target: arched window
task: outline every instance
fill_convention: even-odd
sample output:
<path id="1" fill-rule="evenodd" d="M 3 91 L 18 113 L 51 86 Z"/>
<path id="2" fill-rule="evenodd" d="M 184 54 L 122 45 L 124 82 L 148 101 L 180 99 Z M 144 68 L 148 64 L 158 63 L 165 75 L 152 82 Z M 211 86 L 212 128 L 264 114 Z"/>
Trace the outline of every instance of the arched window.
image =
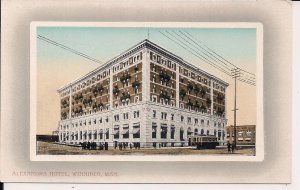
<path id="1" fill-rule="evenodd" d="M 180 140 L 183 141 L 184 139 L 184 131 L 182 127 L 180 129 Z"/>
<path id="2" fill-rule="evenodd" d="M 194 135 L 198 135 L 198 129 L 196 127 L 194 130 Z"/>

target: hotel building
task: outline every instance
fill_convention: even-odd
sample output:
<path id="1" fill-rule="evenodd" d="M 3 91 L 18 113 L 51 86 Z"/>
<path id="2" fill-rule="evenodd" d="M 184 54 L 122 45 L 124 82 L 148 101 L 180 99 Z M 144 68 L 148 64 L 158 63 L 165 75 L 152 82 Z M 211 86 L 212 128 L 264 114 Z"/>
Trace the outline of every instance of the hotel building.
<path id="1" fill-rule="evenodd" d="M 188 136 L 197 135 L 216 135 L 221 145 L 226 143 L 226 93 L 227 83 L 187 62 L 163 48 L 148 40 L 144 40 L 91 72 L 59 89 L 61 105 L 61 118 L 58 129 L 60 143 L 77 144 L 81 142 L 93 142 L 102 143 L 107 142 L 110 147 L 120 142 L 131 143 L 139 143 L 141 147 L 151 147 L 156 144 L 164 146 L 188 146 Z"/>

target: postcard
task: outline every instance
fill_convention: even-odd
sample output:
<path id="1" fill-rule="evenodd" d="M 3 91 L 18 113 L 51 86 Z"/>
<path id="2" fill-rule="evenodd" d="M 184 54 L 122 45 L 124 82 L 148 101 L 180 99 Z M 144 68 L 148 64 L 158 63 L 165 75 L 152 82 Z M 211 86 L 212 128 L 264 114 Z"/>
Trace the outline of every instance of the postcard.
<path id="1" fill-rule="evenodd" d="M 292 90 L 292 64 L 291 5 L 285 1 L 262 2 L 258 1 L 229 2 L 193 1 L 126 1 L 77 1 L 72 3 L 48 1 L 40 2 L 30 0 L 26 2 L 5 0 L 1 32 L 1 103 L 0 180 L 4 182 L 126 183 L 291 183 Z"/>
<path id="2" fill-rule="evenodd" d="M 262 161 L 264 156 L 263 135 L 262 83 L 263 63 L 263 26 L 259 23 L 85 23 L 64 23 L 39 22 L 31 24 L 31 139 L 31 160 L 54 160 L 87 161 L 94 160 L 161 161 L 165 160 L 174 161 L 192 160 L 197 161 L 205 160 L 252 161 Z"/>

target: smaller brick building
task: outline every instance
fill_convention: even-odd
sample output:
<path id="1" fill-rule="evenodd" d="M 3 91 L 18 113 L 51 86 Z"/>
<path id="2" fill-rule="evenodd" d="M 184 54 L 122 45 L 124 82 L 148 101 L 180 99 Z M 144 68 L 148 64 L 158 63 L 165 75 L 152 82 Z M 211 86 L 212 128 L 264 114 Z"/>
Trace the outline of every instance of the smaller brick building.
<path id="1" fill-rule="evenodd" d="M 256 126 L 254 125 L 239 125 L 241 126 L 236 126 L 236 131 L 237 139 L 236 137 L 237 143 L 237 145 L 255 145 L 256 130 Z M 227 141 L 229 141 L 231 143 L 235 142 L 234 141 L 234 126 L 232 125 L 226 127 L 227 135 Z"/>

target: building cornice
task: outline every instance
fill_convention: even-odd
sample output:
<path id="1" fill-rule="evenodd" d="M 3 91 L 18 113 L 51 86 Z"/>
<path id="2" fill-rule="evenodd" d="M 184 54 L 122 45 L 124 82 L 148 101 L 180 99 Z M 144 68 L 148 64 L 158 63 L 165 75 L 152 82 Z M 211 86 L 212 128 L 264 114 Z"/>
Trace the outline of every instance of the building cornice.
<path id="1" fill-rule="evenodd" d="M 122 53 L 115 57 L 111 59 L 97 68 L 93 70 L 85 75 L 81 77 L 58 89 L 57 92 L 60 93 L 65 90 L 91 77 L 95 74 L 96 74 L 100 71 L 107 69 L 108 69 L 113 65 L 124 59 L 137 52 L 144 48 L 147 48 L 156 51 L 181 65 L 190 69 L 196 73 L 201 74 L 209 78 L 217 81 L 221 83 L 226 86 L 230 85 L 226 82 L 216 77 L 201 69 L 200 69 L 193 65 L 185 61 L 180 57 L 163 48 L 152 42 L 146 39 L 126 50 Z"/>

